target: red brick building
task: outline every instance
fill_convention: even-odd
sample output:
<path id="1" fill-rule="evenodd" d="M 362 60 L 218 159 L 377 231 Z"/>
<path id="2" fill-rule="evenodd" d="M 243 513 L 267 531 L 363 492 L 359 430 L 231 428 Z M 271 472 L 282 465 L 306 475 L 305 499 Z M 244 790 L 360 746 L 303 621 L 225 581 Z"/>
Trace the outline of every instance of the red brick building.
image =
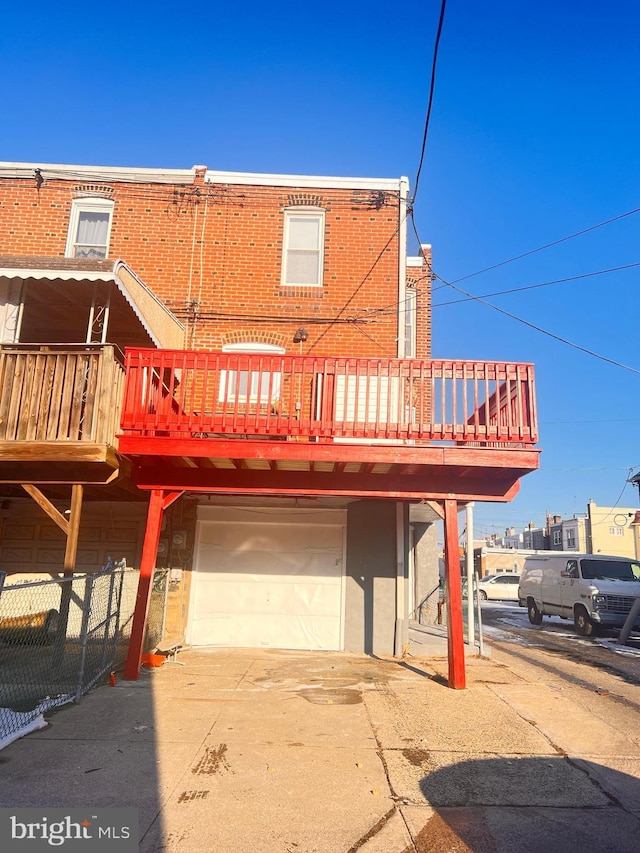
<path id="1" fill-rule="evenodd" d="M 0 323 L 3 385 L 0 400 L 0 499 L 4 498 L 0 569 L 20 556 L 23 570 L 87 570 L 98 551 L 82 541 L 87 519 L 128 503 L 141 526 L 126 555 L 141 568 L 143 600 L 153 565 L 171 566 L 185 602 L 173 628 L 193 644 L 254 645 L 398 653 L 406 641 L 409 616 L 420 603 L 421 585 L 415 566 L 436 550 L 431 524 L 445 517 L 451 572 L 457 573 L 457 504 L 474 499 L 508 500 L 516 491 L 519 477 L 538 466 L 532 366 L 431 360 L 430 247 L 421 247 L 420 258 L 406 258 L 408 187 L 406 179 L 369 179 L 223 173 L 200 168 L 168 170 L 1 163 L 0 168 Z M 37 535 L 20 522 L 49 503 L 55 508 L 67 490 L 75 507 L 65 541 L 43 558 Z M 140 643 L 145 613 L 141 605 L 134 630 Z M 119 541 L 113 526 L 94 539 Z M 129 673 L 136 671 L 140 646 L 130 655 Z M 458 657 L 462 625 L 450 642 Z M 38 510 L 23 501 L 24 494 L 37 495 Z"/>
<path id="2" fill-rule="evenodd" d="M 202 167 L 172 171 L 5 165 L 1 170 L 0 230 L 2 255 L 123 259 L 185 326 L 183 346 L 214 349 L 243 340 L 262 340 L 288 348 L 297 326 L 308 323 L 310 333 L 302 352 L 403 356 L 394 307 L 403 297 L 398 284 L 405 279 L 406 181 L 229 174 L 212 172 Z M 426 279 L 421 290 L 429 293 Z"/>

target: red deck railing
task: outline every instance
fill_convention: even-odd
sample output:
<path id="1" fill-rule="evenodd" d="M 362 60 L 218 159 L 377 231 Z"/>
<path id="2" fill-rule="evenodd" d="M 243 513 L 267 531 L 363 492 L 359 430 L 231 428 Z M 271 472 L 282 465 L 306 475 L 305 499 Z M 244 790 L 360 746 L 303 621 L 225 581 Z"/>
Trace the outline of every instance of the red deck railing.
<path id="1" fill-rule="evenodd" d="M 530 445 L 537 441 L 534 372 L 531 364 L 440 360 L 388 359 L 252 354 L 142 349 L 127 350 L 125 394 L 121 424 L 123 434 L 143 436 L 205 437 L 230 436 L 272 439 L 298 436 L 326 440 L 330 439 L 420 441 L 444 441 L 469 444 Z"/>

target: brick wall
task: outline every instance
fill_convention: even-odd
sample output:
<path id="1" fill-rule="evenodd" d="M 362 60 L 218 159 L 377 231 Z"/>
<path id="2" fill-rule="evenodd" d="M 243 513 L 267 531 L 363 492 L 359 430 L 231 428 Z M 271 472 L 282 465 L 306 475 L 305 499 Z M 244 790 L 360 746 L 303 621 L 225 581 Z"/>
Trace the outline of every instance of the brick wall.
<path id="1" fill-rule="evenodd" d="M 431 358 L 432 335 L 432 289 L 433 279 L 431 246 L 423 243 L 420 247 L 421 266 L 407 266 L 407 287 L 415 290 L 416 296 L 417 331 L 416 340 L 416 357 L 424 359 Z"/>
<path id="2" fill-rule="evenodd" d="M 0 255 L 64 256 L 72 199 L 82 193 L 101 193 L 115 202 L 108 257 L 124 259 L 186 326 L 185 347 L 219 349 L 223 344 L 245 340 L 258 340 L 285 346 L 288 351 L 387 357 L 396 355 L 397 322 L 394 310 L 382 312 L 398 302 L 399 222 L 399 194 L 340 188 L 301 188 L 204 183 L 201 171 L 190 184 L 46 179 L 39 188 L 34 178 L 0 178 Z M 299 203 L 320 205 L 326 216 L 323 288 L 291 288 L 281 286 L 284 209 Z M 429 352 L 430 324 L 421 313 L 418 356 Z M 293 343 L 294 332 L 302 325 L 308 330 L 308 340 L 301 345 Z M 427 294 L 425 280 L 420 282 L 420 294 Z"/>

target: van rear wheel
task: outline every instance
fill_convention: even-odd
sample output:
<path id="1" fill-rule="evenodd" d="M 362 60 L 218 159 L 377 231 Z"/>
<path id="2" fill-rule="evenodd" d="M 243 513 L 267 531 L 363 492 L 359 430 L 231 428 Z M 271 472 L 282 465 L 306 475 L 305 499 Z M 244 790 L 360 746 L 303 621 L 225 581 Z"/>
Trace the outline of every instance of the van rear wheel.
<path id="1" fill-rule="evenodd" d="M 577 633 L 583 636 L 589 637 L 595 635 L 596 631 L 596 626 L 589 616 L 586 610 L 583 606 L 579 605 L 574 609 L 574 625 Z"/>
<path id="2" fill-rule="evenodd" d="M 533 598 L 529 598 L 527 601 L 528 613 L 529 620 L 531 624 L 538 625 L 542 623 L 543 616 L 541 612 L 538 608 Z"/>

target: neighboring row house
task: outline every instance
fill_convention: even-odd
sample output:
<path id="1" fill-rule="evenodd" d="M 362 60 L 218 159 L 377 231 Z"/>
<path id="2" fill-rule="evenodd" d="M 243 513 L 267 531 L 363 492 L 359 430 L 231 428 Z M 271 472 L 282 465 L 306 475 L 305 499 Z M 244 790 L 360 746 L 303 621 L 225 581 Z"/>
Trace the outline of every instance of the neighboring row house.
<path id="1" fill-rule="evenodd" d="M 152 573 L 156 565 L 169 566 L 181 592 L 184 637 L 192 645 L 330 649 L 401 655 L 411 614 L 429 585 L 424 576 L 432 565 L 438 582 L 434 521 L 444 518 L 449 597 L 449 669 L 451 686 L 464 687 L 457 511 L 467 500 L 511 500 L 521 477 L 539 465 L 532 365 L 431 359 L 431 248 L 422 246 L 419 257 L 407 258 L 408 185 L 406 179 L 313 177 L 215 172 L 203 167 L 175 170 L 0 163 L 0 502 L 0 569 L 47 572 L 96 570 L 108 554 L 123 556 L 140 569 L 140 585 L 126 675 L 137 678 Z"/>
<path id="2" fill-rule="evenodd" d="M 488 553 L 497 549 L 565 551 L 585 553 L 598 553 L 636 558 L 640 556 L 638 544 L 638 521 L 640 511 L 634 508 L 617 506 L 611 507 L 599 506 L 593 501 L 588 501 L 586 513 L 576 513 L 568 519 L 558 515 L 547 514 L 545 527 L 538 527 L 532 522 L 519 534 L 514 528 L 507 529 L 504 536 L 493 535 L 482 544 Z"/>

